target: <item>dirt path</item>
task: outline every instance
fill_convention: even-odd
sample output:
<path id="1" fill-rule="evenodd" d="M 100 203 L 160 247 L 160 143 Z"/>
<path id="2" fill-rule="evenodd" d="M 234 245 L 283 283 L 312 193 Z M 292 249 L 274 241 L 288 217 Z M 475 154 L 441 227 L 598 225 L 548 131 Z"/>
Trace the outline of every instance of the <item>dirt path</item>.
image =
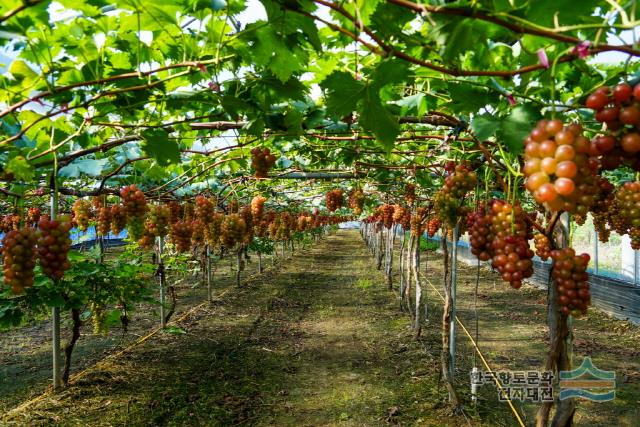
<path id="1" fill-rule="evenodd" d="M 341 231 L 308 250 L 299 253 L 275 272 L 269 272 L 229 293 L 217 303 L 186 319 L 181 325 L 187 334 L 161 334 L 130 353 L 87 375 L 65 391 L 47 398 L 14 417 L 11 423 L 22 425 L 221 425 L 297 426 L 464 425 L 465 420 L 446 417 L 445 391 L 437 386 L 439 331 L 434 323 L 434 334 L 419 342 L 411 341 L 407 318 L 398 310 L 397 301 L 385 287 L 383 277 L 374 267 L 371 257 L 356 231 Z"/>

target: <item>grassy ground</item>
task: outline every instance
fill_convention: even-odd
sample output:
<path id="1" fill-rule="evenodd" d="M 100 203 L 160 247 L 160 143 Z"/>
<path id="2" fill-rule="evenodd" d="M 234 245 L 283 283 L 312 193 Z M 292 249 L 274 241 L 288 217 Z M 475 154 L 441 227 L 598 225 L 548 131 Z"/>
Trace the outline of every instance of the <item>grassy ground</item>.
<path id="1" fill-rule="evenodd" d="M 40 394 L 51 385 L 51 323 L 47 320 L 41 321 L 42 315 L 38 315 L 22 327 L 0 332 L 0 415 L 22 402 Z M 71 374 L 79 372 L 121 349 L 125 348 L 159 325 L 159 307 L 145 303 L 137 305 L 130 315 L 131 319 L 127 333 L 120 327 L 113 327 L 107 335 L 93 335 L 91 323 L 86 323 L 81 330 L 82 334 L 74 350 Z M 179 317 L 187 310 L 206 299 L 206 286 L 199 282 L 201 278 L 190 277 L 180 273 L 179 277 L 171 276 L 176 287 L 177 301 L 176 310 L 173 318 Z M 235 278 L 231 272 L 235 267 L 226 259 L 216 263 L 215 284 L 214 288 L 218 290 L 235 283 Z M 63 313 L 62 318 L 63 344 L 68 339 L 71 324 L 68 313 Z M 247 274 L 253 274 L 258 267 L 255 262 L 247 266 Z M 109 248 L 108 259 L 116 256 L 120 248 Z M 264 256 L 264 265 L 271 266 L 271 258 Z"/>
<path id="2" fill-rule="evenodd" d="M 220 281 L 217 293 L 229 288 L 224 297 L 187 317 L 180 325 L 186 334 L 159 334 L 135 349 L 92 370 L 65 391 L 48 396 L 0 424 L 13 425 L 104 426 L 108 425 L 315 426 L 457 426 L 466 425 L 513 426 L 517 423 L 506 404 L 498 402 L 495 388 L 482 386 L 479 404 L 470 406 L 469 373 L 474 361 L 469 341 L 459 334 L 456 381 L 466 406 L 465 417 L 451 416 L 444 388 L 439 383 L 441 301 L 434 290 L 425 285 L 429 306 L 429 314 L 420 340 L 412 340 L 407 316 L 399 310 L 396 296 L 384 288 L 384 277 L 374 268 L 372 258 L 355 231 L 341 231 L 237 289 L 226 279 Z M 480 347 L 494 369 L 528 370 L 541 368 L 546 354 L 546 340 L 544 292 L 527 286 L 518 291 L 510 289 L 491 272 L 483 271 L 480 275 L 478 305 Z M 640 399 L 638 346 L 640 335 L 637 328 L 591 311 L 587 318 L 576 321 L 575 361 L 590 354 L 598 368 L 615 370 L 620 379 L 614 403 L 578 403 L 577 426 L 634 426 L 640 415 L 638 405 Z M 459 272 L 458 315 L 474 334 L 473 298 L 477 269 L 461 264 Z M 431 253 L 422 257 L 429 280 L 440 291 L 441 256 Z M 18 387 L 18 397 L 27 397 L 26 386 L 0 384 L 0 404 L 10 408 L 18 400 L 8 389 Z M 25 369 L 31 362 L 29 352 L 15 348 L 14 360 Z M 537 405 L 515 403 L 530 425 Z M 11 382 L 26 382 L 17 370 Z"/>
<path id="3" fill-rule="evenodd" d="M 408 320 L 397 308 L 397 302 L 383 286 L 383 276 L 372 268 L 372 259 L 355 231 L 330 236 L 314 248 L 298 254 L 279 268 L 227 293 L 220 301 L 189 317 L 180 324 L 187 334 L 160 334 L 129 353 L 91 372 L 63 392 L 46 398 L 12 417 L 8 425 L 208 425 L 311 426 L 330 425 L 349 426 L 400 425 L 455 426 L 465 423 L 464 419 L 451 417 L 445 402 L 445 391 L 437 385 L 438 359 L 425 351 L 425 346 L 437 347 L 437 340 L 417 342 L 410 339 Z"/>
<path id="4" fill-rule="evenodd" d="M 488 270 L 482 269 L 479 276 L 477 305 L 479 346 L 494 370 L 509 370 L 516 371 L 543 370 L 548 348 L 548 329 L 546 325 L 546 291 L 527 285 L 516 291 L 500 280 L 498 275 Z M 575 418 L 576 426 L 639 426 L 640 415 L 640 328 L 625 321 L 616 320 L 594 309 L 590 309 L 587 315 L 579 319 L 574 319 L 574 342 L 573 365 L 579 366 L 585 356 L 590 356 L 597 368 L 616 372 L 616 397 L 614 401 L 601 403 L 580 400 Z M 457 315 L 468 328 L 471 335 L 475 336 L 474 298 L 478 268 L 459 262 Z M 485 370 L 480 360 L 474 359 L 475 353 L 469 339 L 459 330 L 458 337 L 458 356 L 456 380 L 461 390 L 469 389 L 469 373 L 474 364 L 480 369 Z M 498 404 L 507 407 L 505 403 L 496 402 L 497 396 L 495 386 L 487 385 L 481 387 L 482 400 L 475 409 L 482 418 L 484 423 L 502 425 L 504 415 L 498 409 Z M 436 289 L 442 292 L 442 256 L 432 252 L 421 254 L 423 267 L 427 264 L 426 275 Z M 523 414 L 527 425 L 533 425 L 538 404 L 515 402 L 518 411 Z M 441 315 L 441 300 L 433 289 L 427 285 L 427 296 L 432 317 Z M 517 425 L 514 418 L 507 425 Z"/>

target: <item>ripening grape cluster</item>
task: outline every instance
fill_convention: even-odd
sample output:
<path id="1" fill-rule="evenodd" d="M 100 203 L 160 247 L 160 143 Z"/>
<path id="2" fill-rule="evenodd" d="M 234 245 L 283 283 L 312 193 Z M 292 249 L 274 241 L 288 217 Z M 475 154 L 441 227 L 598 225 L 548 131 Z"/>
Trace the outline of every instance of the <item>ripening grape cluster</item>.
<path id="1" fill-rule="evenodd" d="M 594 226 L 598 234 L 598 239 L 604 243 L 608 242 L 612 227 L 612 224 L 617 216 L 616 212 L 614 187 L 606 178 L 597 176 L 598 192 L 595 197 L 595 201 L 590 210 L 592 217 Z"/>
<path id="2" fill-rule="evenodd" d="M 427 233 L 429 237 L 432 237 L 437 233 L 441 226 L 441 221 L 440 219 L 436 217 L 431 217 L 427 223 Z"/>
<path id="3" fill-rule="evenodd" d="M 415 215 L 412 215 L 411 211 L 408 209 L 403 209 L 403 214 L 400 218 L 397 223 L 402 227 L 404 231 L 407 231 L 411 229 L 412 225 L 412 221 Z M 420 227 L 421 230 L 422 228 L 422 219 L 417 219 L 420 217 L 416 217 L 416 221 L 419 221 Z"/>
<path id="4" fill-rule="evenodd" d="M 127 218 L 125 209 L 123 205 L 119 204 L 116 204 L 111 207 L 111 224 L 110 228 L 112 233 L 116 235 L 122 232 L 126 226 L 127 222 Z"/>
<path id="5" fill-rule="evenodd" d="M 595 173 L 598 167 L 597 160 L 589 155 L 590 141 L 582 135 L 582 128 L 576 124 L 565 125 L 559 120 L 541 120 L 531 132 L 525 141 L 525 163 L 523 171 L 527 178 L 526 187 L 533 195 L 536 201 L 552 211 L 558 211 L 562 210 L 584 216 L 595 201 L 595 195 L 598 189 L 595 180 Z"/>
<path id="6" fill-rule="evenodd" d="M 427 209 L 423 207 L 419 207 L 421 208 L 417 208 L 415 214 L 410 215 L 410 220 L 408 229 L 410 229 L 413 236 L 421 236 L 424 231 L 425 225 L 425 221 L 427 217 Z"/>
<path id="7" fill-rule="evenodd" d="M 8 214 L 0 218 L 0 231 L 5 233 L 12 230 L 16 230 L 20 228 L 20 216 L 13 214 Z"/>
<path id="8" fill-rule="evenodd" d="M 348 205 L 352 210 L 355 215 L 359 215 L 363 212 L 364 198 L 364 193 L 362 189 L 358 188 L 353 188 L 349 194 L 348 201 Z"/>
<path id="9" fill-rule="evenodd" d="M 22 293 L 25 287 L 29 287 L 33 285 L 34 279 L 34 270 L 36 262 L 36 243 L 37 239 L 35 230 L 29 227 L 18 230 L 11 230 L 3 237 L 3 252 L 4 262 L 3 267 L 5 284 L 11 287 L 13 293 L 18 294 Z"/>
<path id="10" fill-rule="evenodd" d="M 86 231 L 89 225 L 91 218 L 91 201 L 84 199 L 77 199 L 74 203 L 72 208 L 74 216 L 73 218 L 76 224 L 78 229 L 82 231 Z"/>
<path id="11" fill-rule="evenodd" d="M 390 204 L 385 204 L 378 207 L 380 220 L 382 224 L 383 224 L 385 228 L 390 229 L 393 225 L 394 219 L 393 221 L 393 216 L 395 211 L 395 207 Z"/>
<path id="12" fill-rule="evenodd" d="M 560 310 L 563 314 L 577 316 L 586 312 L 590 304 L 591 300 L 590 289 L 588 281 L 588 274 L 586 271 L 590 258 L 586 253 L 576 256 L 575 251 L 571 248 L 567 248 L 560 250 L 553 250 L 550 255 L 553 260 L 552 272 L 551 274 L 558 292 L 558 302 L 560 306 Z"/>
<path id="13" fill-rule="evenodd" d="M 171 217 L 171 212 L 169 206 L 165 205 L 151 205 L 145 220 L 145 230 L 151 237 L 165 237 L 168 233 Z"/>
<path id="14" fill-rule="evenodd" d="M 170 210 L 171 215 L 170 216 L 170 223 L 172 224 L 176 222 L 180 219 L 182 212 L 182 207 L 179 202 L 173 200 L 167 203 L 167 204 Z"/>
<path id="15" fill-rule="evenodd" d="M 193 230 L 191 225 L 188 221 L 184 220 L 179 220 L 171 225 L 170 233 L 171 241 L 174 245 L 177 252 L 186 252 L 190 249 L 191 245 L 191 237 Z"/>
<path id="16" fill-rule="evenodd" d="M 536 254 L 545 262 L 551 255 L 551 245 L 550 241 L 548 237 L 541 233 L 534 234 L 534 243 L 536 250 Z"/>
<path id="17" fill-rule="evenodd" d="M 394 205 L 393 206 L 393 211 L 392 218 L 393 222 L 398 224 L 401 220 L 407 211 L 408 210 L 404 207 L 398 204 Z"/>
<path id="18" fill-rule="evenodd" d="M 105 236 L 109 234 L 112 218 L 112 208 L 106 207 L 108 206 L 104 206 L 99 208 L 97 212 L 96 223 L 96 234 L 99 236 Z"/>
<path id="19" fill-rule="evenodd" d="M 201 195 L 197 195 L 195 199 L 195 204 L 194 211 L 196 218 L 206 223 L 207 223 L 212 216 L 215 210 L 215 206 L 213 202 L 209 199 Z"/>
<path id="20" fill-rule="evenodd" d="M 262 217 L 264 209 L 264 204 L 267 199 L 260 195 L 256 195 L 258 196 L 253 197 L 250 204 L 251 208 L 251 213 L 256 222 L 260 221 Z"/>
<path id="21" fill-rule="evenodd" d="M 272 154 L 268 148 L 261 149 L 257 147 L 251 150 L 251 164 L 255 172 L 255 177 L 260 178 L 266 178 L 270 169 L 271 169 L 277 160 L 276 156 Z"/>
<path id="22" fill-rule="evenodd" d="M 196 219 L 191 222 L 192 233 L 191 236 L 191 247 L 196 248 L 199 246 L 204 244 L 205 238 L 205 223 L 200 219 Z"/>
<path id="23" fill-rule="evenodd" d="M 246 224 L 243 218 L 237 213 L 226 215 L 221 225 L 221 241 L 224 246 L 228 248 L 233 248 L 238 243 L 242 242 L 246 229 Z"/>
<path id="24" fill-rule="evenodd" d="M 71 244 L 69 233 L 72 227 L 70 216 L 62 215 L 53 220 L 44 218 L 40 220 L 38 224 L 37 237 L 37 249 L 39 261 L 44 274 L 53 279 L 60 279 L 66 270 L 70 268 L 70 264 L 67 257 Z"/>
<path id="25" fill-rule="evenodd" d="M 251 206 L 249 205 L 243 207 L 240 212 L 241 217 L 245 223 L 245 231 L 243 237 L 242 243 L 246 244 L 250 243 L 254 236 L 254 224 Z"/>
<path id="26" fill-rule="evenodd" d="M 26 220 L 27 225 L 32 226 L 36 225 L 40 219 L 41 215 L 42 215 L 41 212 L 40 208 L 36 207 L 29 207 L 27 211 Z"/>
<path id="27" fill-rule="evenodd" d="M 640 180 L 633 182 L 628 182 L 618 189 L 615 195 L 615 211 L 614 226 L 617 232 L 621 234 L 628 233 L 631 240 L 631 245 L 634 250 L 640 250 Z"/>
<path id="28" fill-rule="evenodd" d="M 144 230 L 141 237 L 139 238 L 137 242 L 140 247 L 144 249 L 150 250 L 154 248 L 155 238 L 155 236 L 150 232 L 148 228 L 145 223 Z"/>
<path id="29" fill-rule="evenodd" d="M 325 201 L 328 212 L 333 212 L 341 208 L 344 204 L 344 194 L 342 189 L 334 189 L 327 192 L 325 196 L 326 201 Z"/>
<path id="30" fill-rule="evenodd" d="M 517 289 L 521 287 L 523 279 L 530 277 L 533 273 L 533 264 L 532 260 L 534 253 L 529 247 L 528 239 L 530 238 L 531 230 L 526 218 L 526 214 L 519 205 L 514 206 L 502 200 L 495 200 L 486 208 L 482 207 L 469 219 L 472 223 L 469 230 L 472 252 L 481 260 L 492 260 L 492 266 L 500 273 L 503 280 L 510 283 L 513 288 Z"/>
<path id="31" fill-rule="evenodd" d="M 219 246 L 220 242 L 221 230 L 221 225 L 224 219 L 224 215 L 215 211 L 207 224 L 205 224 L 204 232 L 204 236 L 205 240 L 210 247 L 215 247 Z"/>
<path id="32" fill-rule="evenodd" d="M 623 163 L 640 172 L 640 83 L 633 87 L 626 83 L 621 83 L 612 88 L 604 86 L 595 90 L 586 100 L 586 106 L 595 111 L 595 119 L 606 124 L 607 132 L 593 139 L 591 149 L 591 155 L 601 156 L 602 169 L 609 170 L 615 169 Z"/>
<path id="33" fill-rule="evenodd" d="M 467 224 L 472 254 L 482 261 L 487 261 L 491 259 L 491 232 L 492 216 L 487 214 L 486 206 L 482 205 L 475 210 L 467 215 Z"/>
<path id="34" fill-rule="evenodd" d="M 393 223 L 401 225 L 405 231 L 411 229 L 411 211 L 405 207 L 397 204 L 392 206 L 393 210 L 392 219 Z"/>
<path id="35" fill-rule="evenodd" d="M 404 198 L 408 205 L 413 205 L 416 200 L 416 188 L 415 184 L 414 184 L 409 183 L 405 185 L 404 192 Z"/>
<path id="36" fill-rule="evenodd" d="M 144 217 L 147 211 L 147 203 L 144 193 L 132 184 L 121 189 L 120 194 L 123 201 L 124 209 L 126 213 L 129 235 L 132 239 L 137 240 L 141 237 L 144 232 Z"/>
<path id="37" fill-rule="evenodd" d="M 434 207 L 438 217 L 452 227 L 455 226 L 458 217 L 463 215 L 463 203 L 468 192 L 474 189 L 477 183 L 477 177 L 475 172 L 470 170 L 466 164 L 456 164 L 449 163 L 446 168 L 447 172 L 443 187 L 437 192 L 434 198 Z"/>

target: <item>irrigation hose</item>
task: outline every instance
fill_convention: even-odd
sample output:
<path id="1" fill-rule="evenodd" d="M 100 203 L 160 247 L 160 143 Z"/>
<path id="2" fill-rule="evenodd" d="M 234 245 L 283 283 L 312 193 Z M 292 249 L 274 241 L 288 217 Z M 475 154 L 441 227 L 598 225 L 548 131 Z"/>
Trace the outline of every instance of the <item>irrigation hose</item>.
<path id="1" fill-rule="evenodd" d="M 496 380 L 496 384 L 501 391 L 505 390 L 503 386 L 499 379 L 494 375 L 493 376 L 493 371 L 482 353 L 478 347 L 476 342 L 465 326 L 457 316 L 455 316 L 455 319 L 469 339 L 472 345 L 479 356 L 484 365 L 487 370 Z M 517 410 L 508 396 L 505 397 L 509 406 L 521 427 L 526 427 L 526 426 Z M 442 300 L 445 303 L 445 299 L 443 296 L 427 277 L 422 274 L 421 275 Z"/>

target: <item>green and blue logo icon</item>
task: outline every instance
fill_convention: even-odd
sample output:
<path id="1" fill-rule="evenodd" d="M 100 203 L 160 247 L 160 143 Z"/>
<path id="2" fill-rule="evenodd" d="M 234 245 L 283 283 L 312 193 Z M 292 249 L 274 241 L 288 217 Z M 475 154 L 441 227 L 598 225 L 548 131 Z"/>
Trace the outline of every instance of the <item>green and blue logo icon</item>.
<path id="1" fill-rule="evenodd" d="M 615 397 L 615 378 L 616 376 L 614 371 L 604 371 L 599 369 L 594 366 L 590 357 L 586 357 L 580 366 L 573 370 L 569 371 L 560 371 L 560 400 L 577 397 L 599 402 L 612 401 Z"/>

